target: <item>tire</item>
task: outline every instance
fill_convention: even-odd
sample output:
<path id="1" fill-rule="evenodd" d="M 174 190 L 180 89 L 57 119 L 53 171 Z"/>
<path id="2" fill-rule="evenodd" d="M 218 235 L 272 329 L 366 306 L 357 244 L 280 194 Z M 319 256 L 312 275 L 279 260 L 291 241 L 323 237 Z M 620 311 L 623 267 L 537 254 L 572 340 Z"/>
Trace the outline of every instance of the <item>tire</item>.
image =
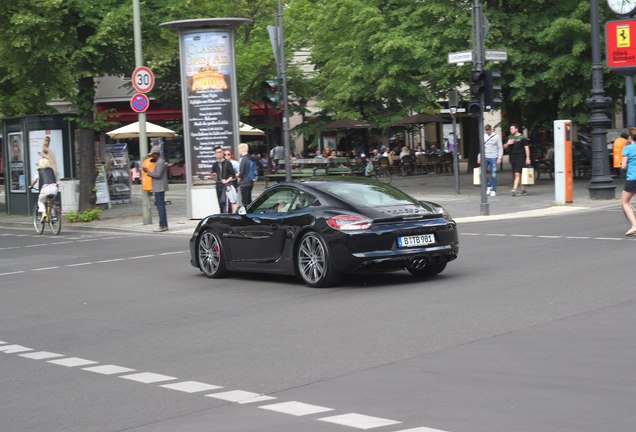
<path id="1" fill-rule="evenodd" d="M 438 263 L 429 264 L 422 268 L 417 268 L 410 266 L 407 267 L 407 269 L 413 276 L 426 278 L 435 276 L 442 272 L 447 266 L 447 262 L 446 261 Z"/>
<path id="2" fill-rule="evenodd" d="M 224 277 L 227 273 L 225 260 L 223 256 L 222 246 L 217 235 L 212 230 L 205 230 L 201 235 L 197 243 L 197 259 L 199 268 L 207 278 L 219 278 Z"/>
<path id="3" fill-rule="evenodd" d="M 56 204 L 52 203 L 53 209 L 55 209 L 55 216 L 53 216 L 53 211 L 51 211 L 51 216 L 49 220 L 49 226 L 51 230 L 54 235 L 59 235 L 61 231 L 62 219 L 62 215 L 61 210 Z"/>
<path id="4" fill-rule="evenodd" d="M 37 203 L 34 207 L 33 214 L 33 224 L 35 229 L 38 234 L 42 234 L 44 230 L 45 226 L 45 223 L 40 221 L 38 217 L 38 206 Z"/>
<path id="5" fill-rule="evenodd" d="M 392 178 L 391 174 L 389 170 L 384 168 L 379 168 L 376 172 L 377 179 L 382 182 L 387 184 L 391 184 Z"/>
<path id="6" fill-rule="evenodd" d="M 304 283 L 311 287 L 318 288 L 328 287 L 335 284 L 339 281 L 340 277 L 333 268 L 328 248 L 322 237 L 317 232 L 308 232 L 302 236 L 296 249 L 296 259 L 297 273 Z"/>

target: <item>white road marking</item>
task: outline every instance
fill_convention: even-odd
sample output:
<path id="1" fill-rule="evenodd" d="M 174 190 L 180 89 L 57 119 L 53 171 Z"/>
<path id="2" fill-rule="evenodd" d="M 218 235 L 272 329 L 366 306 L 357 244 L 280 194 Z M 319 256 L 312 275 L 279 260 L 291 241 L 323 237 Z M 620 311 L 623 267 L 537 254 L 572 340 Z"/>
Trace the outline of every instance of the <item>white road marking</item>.
<path id="1" fill-rule="evenodd" d="M 50 363 L 59 365 L 67 367 L 72 367 L 88 365 L 98 363 L 95 361 L 74 357 L 70 357 L 62 359 L 55 360 L 51 360 L 47 362 Z"/>
<path id="2" fill-rule="evenodd" d="M 147 384 L 178 379 L 174 377 L 149 372 L 121 375 L 136 370 L 116 365 L 107 364 L 82 368 L 80 369 L 105 375 L 118 375 L 116 377 Z M 393 420 L 353 413 L 348 414 L 318 418 L 320 421 L 347 426 L 364 430 L 400 424 L 400 421 Z M 313 405 L 297 401 L 278 403 L 258 406 L 258 408 L 296 416 L 302 416 L 333 411 L 331 408 Z M 241 404 L 250 404 L 277 399 L 276 397 L 240 390 L 233 390 L 208 394 L 204 396 Z M 64 356 L 64 355 L 46 351 L 35 351 L 30 348 L 15 344 L 8 344 L 4 341 L 0 341 L 0 351 L 9 354 L 15 353 L 19 356 L 31 359 L 40 360 Z M 188 393 L 195 393 L 224 388 L 223 387 L 196 381 L 182 381 L 159 386 Z M 60 359 L 47 360 L 48 363 L 69 367 L 82 366 L 98 363 L 94 361 L 75 357 L 68 357 Z M 446 432 L 441 430 L 424 427 L 419 427 L 396 432 Z M 23 355 L 17 353 L 29 352 Z"/>
<path id="3" fill-rule="evenodd" d="M 8 345 L 0 346 L 0 352 L 4 352 L 6 354 L 11 354 L 29 351 L 33 351 L 33 349 L 29 348 L 19 345 L 15 345 L 11 344 L 13 345 Z"/>
<path id="4" fill-rule="evenodd" d="M 52 245 L 56 245 L 65 244 L 74 243 L 71 241 L 60 241 L 58 242 L 54 242 L 50 244 Z"/>
<path id="5" fill-rule="evenodd" d="M 404 429 L 406 430 L 394 431 L 397 432 L 446 432 L 446 431 L 424 427 L 416 427 L 418 428 Z"/>
<path id="6" fill-rule="evenodd" d="M 82 370 L 84 370 L 105 375 L 111 375 L 132 372 L 136 370 L 134 369 L 128 368 L 115 365 L 109 365 L 102 365 L 89 367 Z"/>
<path id="7" fill-rule="evenodd" d="M 151 383 L 174 380 L 178 378 L 165 375 L 154 373 L 148 372 L 144 372 L 135 374 L 119 376 L 119 378 L 135 381 L 148 384 Z"/>
<path id="8" fill-rule="evenodd" d="M 188 393 L 193 393 L 223 388 L 222 386 L 213 385 L 195 381 L 185 381 L 176 383 L 161 385 L 160 387 L 171 389 Z"/>
<path id="9" fill-rule="evenodd" d="M 117 259 L 102 260 L 95 262 L 98 263 L 108 263 L 122 261 L 126 260 L 128 258 L 115 258 Z"/>
<path id="10" fill-rule="evenodd" d="M 251 404 L 260 402 L 274 400 L 278 398 L 271 396 L 261 395 L 263 396 L 260 396 L 249 399 L 238 401 L 239 404 Z"/>
<path id="11" fill-rule="evenodd" d="M 321 418 L 317 419 L 321 421 L 333 423 L 365 430 L 398 424 L 403 422 L 386 419 L 353 413 L 334 416 Z"/>
<path id="12" fill-rule="evenodd" d="M 533 235 L 519 234 L 515 234 L 511 235 L 511 237 L 515 237 L 528 238 L 534 237 Z"/>
<path id="13" fill-rule="evenodd" d="M 319 413 L 324 412 L 333 411 L 332 408 L 323 407 L 315 405 L 307 404 L 302 402 L 294 401 L 284 402 L 275 404 L 260 406 L 257 408 L 264 409 L 274 411 L 296 416 L 301 416 Z"/>
<path id="14" fill-rule="evenodd" d="M 485 234 L 488 236 L 503 237 L 505 237 L 508 235 L 504 234 L 494 233 Z"/>
<path id="15" fill-rule="evenodd" d="M 10 272 L 0 273 L 0 276 L 3 276 L 17 274 L 25 273 L 25 271 L 13 271 L 15 272 Z"/>
<path id="16" fill-rule="evenodd" d="M 563 237 L 561 236 L 557 236 L 541 235 L 536 236 L 539 238 L 554 239 L 559 239 Z"/>
<path id="17" fill-rule="evenodd" d="M 170 252 L 160 253 L 159 255 L 165 256 L 166 255 L 181 254 L 185 252 L 186 251 L 177 251 L 175 252 Z"/>
<path id="18" fill-rule="evenodd" d="M 569 239 L 578 239 L 587 240 L 591 239 L 591 237 L 583 236 L 569 236 L 564 238 Z"/>
<path id="19" fill-rule="evenodd" d="M 55 266 L 51 267 L 49 267 L 33 269 L 31 271 L 35 272 L 40 271 L 51 270 L 55 269 L 59 269 L 61 267 Z"/>
<path id="20" fill-rule="evenodd" d="M 230 391 L 222 392 L 218 393 L 206 394 L 205 397 L 209 397 L 227 401 L 232 402 L 240 402 L 244 400 L 249 400 L 261 396 L 261 394 L 240 390 L 234 390 Z"/>
<path id="21" fill-rule="evenodd" d="M 82 266 L 91 265 L 94 263 L 90 262 L 82 262 L 84 263 L 69 264 L 65 266 L 68 267 L 73 267 Z"/>
<path id="22" fill-rule="evenodd" d="M 38 360 L 48 359 L 58 357 L 62 357 L 65 355 L 61 354 L 44 351 L 38 351 L 36 352 L 32 352 L 24 354 L 18 354 L 19 356 L 31 359 Z"/>
<path id="23" fill-rule="evenodd" d="M 613 238 L 601 237 L 597 237 L 593 239 L 596 240 L 616 240 L 621 241 L 626 240 L 623 238 Z"/>
<path id="24" fill-rule="evenodd" d="M 129 259 L 137 259 L 148 258 L 155 257 L 155 255 L 143 255 L 139 256 L 136 256 L 128 258 Z"/>

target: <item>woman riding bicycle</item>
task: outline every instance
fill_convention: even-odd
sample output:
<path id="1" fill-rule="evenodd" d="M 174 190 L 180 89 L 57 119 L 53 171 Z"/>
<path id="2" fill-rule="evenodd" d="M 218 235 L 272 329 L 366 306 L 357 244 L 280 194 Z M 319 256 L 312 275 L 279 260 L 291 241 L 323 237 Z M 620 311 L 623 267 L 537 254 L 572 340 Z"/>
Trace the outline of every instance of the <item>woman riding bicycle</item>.
<path id="1" fill-rule="evenodd" d="M 39 193 L 38 202 L 38 212 L 43 218 L 46 211 L 45 203 L 49 195 L 56 195 L 59 189 L 58 186 L 55 173 L 48 159 L 42 157 L 37 164 L 37 177 L 32 182 L 30 186 L 32 189 L 36 182 L 38 182 Z"/>

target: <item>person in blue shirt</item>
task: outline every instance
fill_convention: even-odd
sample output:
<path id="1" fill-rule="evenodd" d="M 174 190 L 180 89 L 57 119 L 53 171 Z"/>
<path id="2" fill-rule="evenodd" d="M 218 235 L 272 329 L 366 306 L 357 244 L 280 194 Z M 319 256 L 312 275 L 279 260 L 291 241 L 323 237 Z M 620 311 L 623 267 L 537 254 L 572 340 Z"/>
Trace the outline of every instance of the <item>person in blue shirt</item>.
<path id="1" fill-rule="evenodd" d="M 621 169 L 626 171 L 626 179 L 621 199 L 623 209 L 631 225 L 630 229 L 624 234 L 627 236 L 636 236 L 636 216 L 631 206 L 630 202 L 636 193 L 636 145 L 633 144 L 636 142 L 636 128 L 631 128 L 629 131 L 628 143 L 624 148 L 622 154 Z"/>

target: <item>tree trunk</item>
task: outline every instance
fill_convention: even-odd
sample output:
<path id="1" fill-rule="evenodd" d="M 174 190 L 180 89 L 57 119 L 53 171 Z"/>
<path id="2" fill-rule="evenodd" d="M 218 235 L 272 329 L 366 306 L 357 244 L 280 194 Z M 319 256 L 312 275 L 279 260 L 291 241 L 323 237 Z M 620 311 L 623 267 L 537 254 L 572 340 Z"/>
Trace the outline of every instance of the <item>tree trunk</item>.
<path id="1" fill-rule="evenodd" d="M 87 77 L 79 80 L 78 106 L 79 126 L 78 143 L 79 165 L 79 213 L 92 209 L 95 203 L 93 199 L 96 174 L 95 163 L 95 147 L 94 130 L 87 128 L 93 123 L 94 109 L 95 84 L 93 77 Z"/>

